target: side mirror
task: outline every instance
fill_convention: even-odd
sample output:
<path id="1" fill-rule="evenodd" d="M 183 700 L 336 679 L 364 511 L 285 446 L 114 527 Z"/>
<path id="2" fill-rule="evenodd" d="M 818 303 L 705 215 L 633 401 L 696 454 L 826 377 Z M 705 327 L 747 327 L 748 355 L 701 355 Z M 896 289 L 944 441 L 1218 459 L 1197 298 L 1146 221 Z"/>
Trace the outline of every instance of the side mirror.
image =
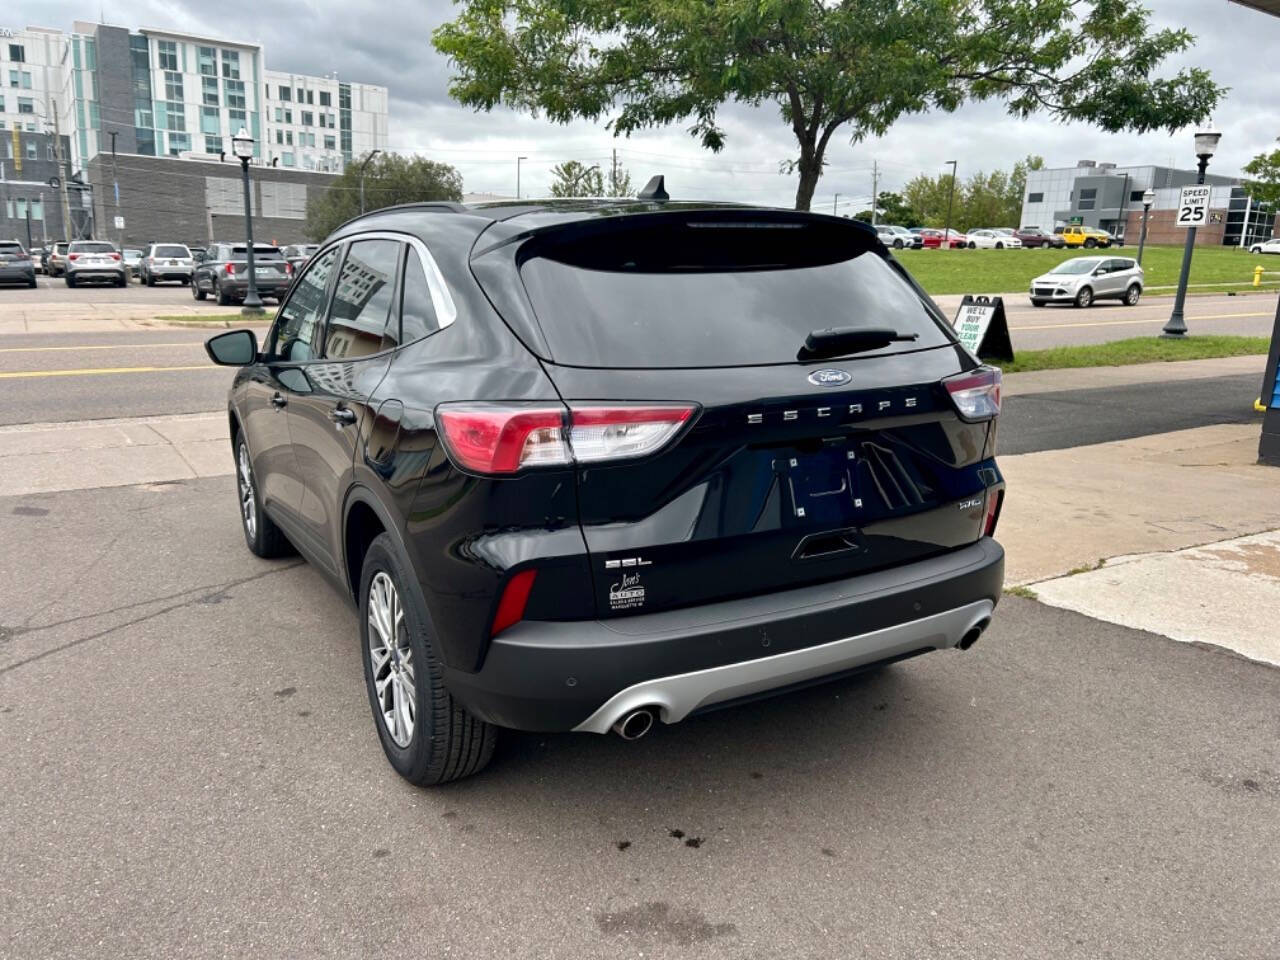
<path id="1" fill-rule="evenodd" d="M 254 363 L 258 355 L 258 348 L 256 336 L 252 330 L 234 330 L 208 338 L 205 343 L 205 349 L 211 360 L 216 364 L 227 366 L 244 366 Z"/>

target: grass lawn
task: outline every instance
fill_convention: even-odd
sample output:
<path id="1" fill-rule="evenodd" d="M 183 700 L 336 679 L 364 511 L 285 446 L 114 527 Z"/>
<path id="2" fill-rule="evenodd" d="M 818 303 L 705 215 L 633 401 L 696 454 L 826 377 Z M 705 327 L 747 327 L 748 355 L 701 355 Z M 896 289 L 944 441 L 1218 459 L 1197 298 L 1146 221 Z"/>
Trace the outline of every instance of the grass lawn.
<path id="1" fill-rule="evenodd" d="M 931 295 L 1024 292 L 1032 279 L 1064 260 L 1085 255 L 1113 253 L 1118 256 L 1136 257 L 1136 244 L 1104 250 L 1082 251 L 1073 249 L 997 250 L 904 250 L 893 253 Z M 1280 272 L 1280 257 L 1250 254 L 1229 247 L 1197 247 L 1193 255 L 1189 292 L 1251 291 L 1251 286 L 1196 288 L 1197 284 L 1252 283 L 1254 266 L 1262 265 L 1264 270 Z M 1148 291 L 1153 294 L 1173 293 L 1176 287 L 1184 247 L 1148 245 L 1144 251 L 1143 263 Z M 1263 278 L 1263 289 L 1275 290 L 1280 284 L 1280 273 Z"/>
<path id="2" fill-rule="evenodd" d="M 1269 338 L 1225 335 L 1192 336 L 1184 340 L 1167 340 L 1154 337 L 1133 338 L 1107 343 L 1053 348 L 1018 352 L 1016 362 L 998 364 L 1005 373 L 1012 373 L 1053 369 L 1104 366 L 1116 366 L 1143 363 L 1203 359 L 1247 355 L 1265 355 L 1269 349 Z"/>
<path id="3" fill-rule="evenodd" d="M 268 324 L 274 320 L 275 310 L 267 310 L 260 318 L 248 318 L 238 312 L 204 315 L 161 315 L 150 318 L 155 322 L 196 327 L 232 327 L 248 325 Z"/>

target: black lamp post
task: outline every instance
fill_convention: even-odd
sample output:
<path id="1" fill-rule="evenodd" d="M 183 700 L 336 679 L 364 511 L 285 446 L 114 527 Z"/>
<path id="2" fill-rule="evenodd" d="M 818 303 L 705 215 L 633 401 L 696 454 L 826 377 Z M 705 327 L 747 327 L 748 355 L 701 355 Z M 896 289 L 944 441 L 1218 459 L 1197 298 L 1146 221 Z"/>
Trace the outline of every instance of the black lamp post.
<path id="1" fill-rule="evenodd" d="M 1155 191 L 1149 187 L 1142 195 L 1143 211 L 1143 218 L 1140 236 L 1140 242 L 1137 257 L 1138 266 L 1141 266 L 1145 242 L 1147 235 L 1149 215 L 1149 211 L 1155 199 Z"/>
<path id="2" fill-rule="evenodd" d="M 232 139 L 233 154 L 241 161 L 245 210 L 247 273 L 247 292 L 243 302 L 242 315 L 259 315 L 263 313 L 263 305 L 257 289 L 252 220 L 251 191 L 249 173 L 249 165 L 253 154 L 254 140 L 243 126 Z"/>
<path id="3" fill-rule="evenodd" d="M 957 165 L 957 161 L 954 160 L 945 162 L 952 166 L 952 172 L 948 195 L 948 205 L 944 231 L 944 237 L 940 249 L 945 250 L 950 248 L 950 220 L 956 175 Z"/>
<path id="4" fill-rule="evenodd" d="M 1187 228 L 1187 235 L 1175 303 L 1169 320 L 1162 329 L 1161 338 L 1180 339 L 1187 335 L 1187 329 L 1184 318 L 1184 306 L 1194 244 L 1197 230 L 1192 226 Z M 1207 167 L 1221 137 L 1221 132 L 1210 129 L 1197 132 L 1195 136 L 1195 146 L 1198 163 L 1197 185 L 1204 184 Z"/>

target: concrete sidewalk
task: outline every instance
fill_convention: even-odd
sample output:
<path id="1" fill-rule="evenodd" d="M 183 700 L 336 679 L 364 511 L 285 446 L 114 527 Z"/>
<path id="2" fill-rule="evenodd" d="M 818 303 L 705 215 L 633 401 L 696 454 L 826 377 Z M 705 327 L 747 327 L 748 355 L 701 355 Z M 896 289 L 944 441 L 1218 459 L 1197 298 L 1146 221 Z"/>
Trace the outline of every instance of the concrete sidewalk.
<path id="1" fill-rule="evenodd" d="M 28 424 L 0 427 L 0 496 L 24 495 L 163 482 L 232 473 L 233 463 L 228 436 L 228 421 L 224 412 L 201 414 L 44 424 Z"/>

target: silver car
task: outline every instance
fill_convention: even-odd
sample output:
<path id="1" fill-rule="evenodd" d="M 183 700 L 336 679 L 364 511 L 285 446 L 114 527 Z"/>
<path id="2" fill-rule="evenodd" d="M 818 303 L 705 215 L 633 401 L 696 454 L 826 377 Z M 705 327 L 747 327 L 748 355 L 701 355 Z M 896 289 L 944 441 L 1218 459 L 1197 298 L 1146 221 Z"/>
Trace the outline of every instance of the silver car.
<path id="1" fill-rule="evenodd" d="M 127 282 L 126 268 L 121 255 L 114 244 L 106 241 L 73 241 L 68 248 L 66 256 L 65 281 L 69 288 L 86 281 L 104 281 L 123 288 Z"/>
<path id="2" fill-rule="evenodd" d="M 1138 304 L 1144 285 L 1144 272 L 1134 259 L 1125 257 L 1085 256 L 1064 261 L 1047 273 L 1032 279 L 1029 294 L 1032 305 L 1038 307 L 1051 303 L 1071 303 L 1078 307 L 1088 307 L 1098 300 L 1109 299 L 1119 300 L 1130 306 Z"/>

